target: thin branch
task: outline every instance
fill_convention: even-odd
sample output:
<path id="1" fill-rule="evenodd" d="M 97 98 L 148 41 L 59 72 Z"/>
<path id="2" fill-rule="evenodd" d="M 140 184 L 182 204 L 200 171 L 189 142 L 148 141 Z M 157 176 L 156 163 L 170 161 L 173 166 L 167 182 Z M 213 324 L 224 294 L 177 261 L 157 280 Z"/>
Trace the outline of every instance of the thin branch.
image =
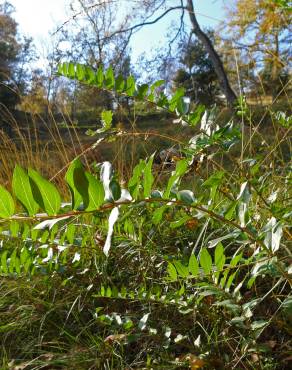
<path id="1" fill-rule="evenodd" d="M 135 25 L 125 29 L 121 29 L 114 32 L 109 36 L 103 38 L 102 40 L 106 39 L 111 38 L 119 34 L 129 32 L 133 32 L 135 29 L 140 28 L 147 25 L 152 25 L 156 23 L 164 17 L 170 12 L 174 10 L 186 10 L 186 8 L 181 5 L 179 6 L 169 8 L 163 13 L 155 19 L 151 21 L 146 21 L 136 24 Z"/>

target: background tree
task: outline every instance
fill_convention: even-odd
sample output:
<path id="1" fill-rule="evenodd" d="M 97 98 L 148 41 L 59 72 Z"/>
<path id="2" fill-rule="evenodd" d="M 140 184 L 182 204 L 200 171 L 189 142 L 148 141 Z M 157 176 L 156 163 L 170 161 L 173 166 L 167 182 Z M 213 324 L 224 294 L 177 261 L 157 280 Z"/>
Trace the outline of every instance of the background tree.
<path id="1" fill-rule="evenodd" d="M 288 67 L 289 55 L 291 28 L 291 13 L 288 9 L 284 8 L 281 2 L 269 0 L 235 0 L 227 7 L 227 13 L 226 20 L 223 25 L 223 35 L 225 39 L 230 40 L 240 53 L 240 59 L 245 62 L 240 66 L 247 71 L 253 71 L 257 76 L 257 84 L 249 86 L 245 85 L 248 91 L 253 90 L 263 87 L 266 94 L 270 94 L 275 97 L 282 90 L 288 79 Z M 245 79 L 242 78 L 242 84 Z"/>
<path id="2" fill-rule="evenodd" d="M 18 34 L 17 24 L 13 18 L 14 7 L 10 3 L 5 1 L 0 4 L 0 103 L 10 108 L 14 108 L 20 99 L 20 94 L 25 90 L 25 81 L 28 76 L 26 67 L 28 62 L 30 62 L 34 57 L 32 50 L 31 39 L 21 39 Z"/>
<path id="3" fill-rule="evenodd" d="M 208 107 L 218 100 L 219 90 L 219 86 L 217 76 L 211 60 L 202 43 L 197 40 L 190 41 L 189 43 L 187 39 L 181 46 L 180 51 L 181 57 L 180 61 L 182 65 L 178 70 L 174 78 L 174 83 L 175 87 L 184 87 L 188 96 L 196 103 L 201 103 Z M 212 31 L 205 31 L 211 41 L 214 42 L 214 35 Z"/>
<path id="4" fill-rule="evenodd" d="M 0 103 L 8 107 L 14 107 L 18 100 L 17 87 L 13 80 L 18 55 L 21 49 L 21 45 L 17 40 L 17 25 L 12 16 L 14 9 L 12 5 L 7 2 L 0 4 Z"/>
<path id="5" fill-rule="evenodd" d="M 208 54 L 219 82 L 220 89 L 225 96 L 229 105 L 233 105 L 236 99 L 236 95 L 233 90 L 230 84 L 221 59 L 208 35 L 202 30 L 197 20 L 194 8 L 193 0 L 178 0 L 174 2 L 173 0 L 143 0 L 136 3 L 131 3 L 131 8 L 125 9 L 126 5 L 123 3 L 125 16 L 122 20 L 115 22 L 115 16 L 120 8 L 121 1 L 105 1 L 79 0 L 76 2 L 81 5 L 82 11 L 76 11 L 72 17 L 75 22 L 80 14 L 86 14 L 92 25 L 95 33 L 94 43 L 92 43 L 87 27 L 85 33 L 86 37 L 80 38 L 84 41 L 82 50 L 85 57 L 92 56 L 91 60 L 96 64 L 102 60 L 102 50 L 101 46 L 105 45 L 109 46 L 118 40 L 118 46 L 120 51 L 124 52 L 133 34 L 142 28 L 158 22 L 171 12 L 178 11 L 180 14 L 176 23 L 172 28 L 172 34 L 169 34 L 170 45 L 175 42 L 180 34 L 184 33 L 186 29 L 198 38 Z M 99 23 L 94 21 L 93 12 L 97 12 L 97 17 L 101 17 L 102 20 L 111 19 L 110 27 L 104 27 L 100 28 Z M 121 59 L 116 57 L 113 60 L 119 61 Z M 116 9 L 114 12 L 108 9 Z M 115 50 L 112 46 L 109 50 Z M 124 55 L 120 52 L 118 56 Z M 96 50 L 97 54 L 92 51 Z M 185 18 L 188 14 L 188 19 Z"/>
<path id="6" fill-rule="evenodd" d="M 47 98 L 47 90 L 45 84 L 45 79 L 43 74 L 41 70 L 38 69 L 33 72 L 29 90 L 26 94 L 22 96 L 21 102 L 19 106 L 20 110 L 34 114 L 38 114 L 45 113 L 47 110 L 48 103 Z"/>
<path id="7" fill-rule="evenodd" d="M 113 37 L 107 38 L 113 28 L 126 27 L 130 16 L 126 14 L 123 18 L 118 15 L 118 4 L 110 2 L 86 0 L 73 0 L 70 4 L 72 22 L 69 22 L 59 30 L 60 43 L 59 48 L 64 52 L 58 53 L 59 59 L 63 57 L 72 61 L 90 65 L 97 69 L 101 66 L 106 67 L 112 66 L 116 75 L 120 73 L 127 77 L 130 73 L 130 61 L 127 35 L 120 34 Z M 74 83 L 71 85 L 72 93 L 72 107 L 71 111 L 74 119 L 78 111 L 91 114 L 93 119 L 96 121 L 96 114 L 103 109 L 111 109 L 113 106 L 113 96 L 107 92 L 103 91 L 98 91 L 91 87 Z"/>

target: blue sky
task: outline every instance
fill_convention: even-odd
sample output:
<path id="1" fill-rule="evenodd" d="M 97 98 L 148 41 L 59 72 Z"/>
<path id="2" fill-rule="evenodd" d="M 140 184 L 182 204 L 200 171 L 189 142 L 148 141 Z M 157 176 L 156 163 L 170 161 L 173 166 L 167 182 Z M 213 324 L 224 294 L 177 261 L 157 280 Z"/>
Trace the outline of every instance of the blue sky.
<path id="1" fill-rule="evenodd" d="M 54 31 L 56 27 L 64 22 L 68 19 L 68 4 L 69 0 L 9 0 L 16 7 L 16 12 L 14 16 L 19 25 L 19 31 L 28 36 L 32 36 L 41 56 L 46 54 L 46 50 L 49 44 L 50 32 Z M 172 20 L 177 19 L 178 14 L 172 13 L 157 24 L 146 27 L 134 36 L 131 46 L 134 53 L 134 60 L 141 52 L 149 52 L 153 46 L 157 46 L 163 42 L 163 38 Z M 197 17 L 200 25 L 215 27 L 219 23 L 216 19 L 220 20 L 224 17 L 223 0 L 194 0 L 195 9 L 197 13 Z M 177 0 L 172 0 L 175 6 L 178 2 Z"/>

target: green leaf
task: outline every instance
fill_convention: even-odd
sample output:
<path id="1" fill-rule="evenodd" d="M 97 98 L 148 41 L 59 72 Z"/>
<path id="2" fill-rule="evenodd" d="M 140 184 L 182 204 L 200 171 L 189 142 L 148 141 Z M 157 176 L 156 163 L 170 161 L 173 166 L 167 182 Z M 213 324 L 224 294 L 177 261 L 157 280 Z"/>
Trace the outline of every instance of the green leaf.
<path id="1" fill-rule="evenodd" d="M 57 74 L 63 76 L 64 74 L 64 67 L 63 69 L 64 65 L 63 63 L 59 63 L 57 67 Z"/>
<path id="2" fill-rule="evenodd" d="M 178 220 L 174 221 L 170 223 L 170 228 L 173 229 L 181 227 L 183 225 L 193 217 L 186 215 L 185 216 L 181 218 Z"/>
<path id="3" fill-rule="evenodd" d="M 188 113 L 189 108 L 189 104 L 186 103 L 183 97 L 182 97 L 178 99 L 177 104 L 177 108 L 176 106 L 177 111 L 180 115 L 184 115 Z"/>
<path id="4" fill-rule="evenodd" d="M 91 85 L 93 84 L 94 85 L 96 81 L 96 75 L 92 68 L 91 68 L 87 66 L 83 66 L 83 70 L 84 69 L 86 84 L 87 83 Z"/>
<path id="5" fill-rule="evenodd" d="M 189 190 L 182 190 L 177 193 L 177 198 L 181 201 L 187 204 L 193 204 L 195 202 L 195 198 L 193 192 Z"/>
<path id="6" fill-rule="evenodd" d="M 103 83 L 104 79 L 103 70 L 102 66 L 99 66 L 98 70 L 96 74 L 96 83 L 97 87 L 101 88 L 103 87 Z"/>
<path id="7" fill-rule="evenodd" d="M 163 80 L 159 80 L 155 82 L 151 85 L 151 86 L 150 88 L 151 92 L 153 92 L 159 87 L 165 84 L 165 81 Z"/>
<path id="8" fill-rule="evenodd" d="M 235 267 L 241 259 L 242 257 L 242 253 L 238 253 L 240 254 L 235 255 L 232 259 L 230 263 L 230 267 Z"/>
<path id="9" fill-rule="evenodd" d="M 73 79 L 75 78 L 75 67 L 74 63 L 70 62 L 68 66 L 68 71 L 67 73 L 68 77 L 69 77 Z"/>
<path id="10" fill-rule="evenodd" d="M 141 185 L 141 177 L 145 167 L 145 161 L 141 160 L 140 160 L 139 164 L 138 164 L 134 167 L 133 174 L 128 183 L 128 188 L 131 194 L 134 199 L 137 199 Z"/>
<path id="11" fill-rule="evenodd" d="M 133 96 L 135 92 L 135 80 L 133 76 L 129 76 L 126 82 L 126 86 L 125 91 L 128 96 Z"/>
<path id="12" fill-rule="evenodd" d="M 200 264 L 204 271 L 206 275 L 210 274 L 212 269 L 212 259 L 207 249 L 205 248 L 203 248 L 200 254 Z"/>
<path id="13" fill-rule="evenodd" d="M 226 211 L 226 214 L 225 212 L 224 217 L 228 220 L 230 220 L 234 218 L 235 213 L 238 202 L 236 201 L 232 202 L 231 204 Z"/>
<path id="14" fill-rule="evenodd" d="M 111 66 L 110 66 L 105 73 L 105 85 L 107 89 L 112 89 L 114 86 L 115 82 L 113 70 Z"/>
<path id="15" fill-rule="evenodd" d="M 217 268 L 218 271 L 221 271 L 223 269 L 225 262 L 226 258 L 224 252 L 224 248 L 221 242 L 219 242 L 216 247 L 215 250 L 215 264 Z"/>
<path id="16" fill-rule="evenodd" d="M 76 190 L 81 196 L 83 204 L 83 209 L 87 208 L 89 204 L 89 191 L 88 193 L 89 183 L 87 177 L 86 177 L 84 169 L 82 165 L 81 166 L 77 166 L 74 168 L 73 177 L 73 183 Z"/>
<path id="17" fill-rule="evenodd" d="M 85 77 L 85 71 L 84 66 L 78 63 L 76 66 L 76 75 L 79 81 L 83 81 Z"/>
<path id="18" fill-rule="evenodd" d="M 16 221 L 13 221 L 10 223 L 10 227 L 9 228 L 12 236 L 14 237 L 18 237 L 18 233 L 20 228 L 20 224 Z"/>
<path id="19" fill-rule="evenodd" d="M 50 182 L 42 177 L 38 172 L 32 169 L 28 169 L 28 173 L 30 180 L 33 196 L 35 200 L 39 205 L 49 216 L 53 215 L 57 215 L 60 209 L 61 203 L 61 198 L 59 193 L 55 186 Z"/>
<path id="20" fill-rule="evenodd" d="M 143 183 L 144 191 L 144 197 L 146 198 L 150 197 L 152 186 L 154 181 L 154 177 L 152 173 L 152 166 L 154 158 L 155 153 L 153 153 L 150 157 L 148 161 L 145 166 L 144 171 L 144 179 Z"/>
<path id="21" fill-rule="evenodd" d="M 14 272 L 15 263 L 16 255 L 16 249 L 14 249 L 10 257 L 9 266 L 9 272 L 12 273 Z"/>
<path id="22" fill-rule="evenodd" d="M 169 206 L 165 205 L 161 207 L 156 209 L 153 213 L 152 216 L 152 222 L 156 225 L 158 225 L 162 219 L 163 215 L 165 211 L 168 207 Z"/>
<path id="23" fill-rule="evenodd" d="M 102 121 L 104 129 L 106 130 L 110 129 L 112 124 L 113 112 L 110 110 L 103 110 L 101 114 Z"/>
<path id="24" fill-rule="evenodd" d="M 169 262 L 167 267 L 167 271 L 169 276 L 172 281 L 177 281 L 177 272 L 175 266 L 171 263 Z"/>
<path id="25" fill-rule="evenodd" d="M 188 267 L 184 266 L 180 261 L 174 261 L 174 264 L 178 274 L 183 278 L 185 278 L 189 276 L 189 272 Z"/>
<path id="26" fill-rule="evenodd" d="M 64 62 L 63 63 L 59 63 L 57 68 L 57 72 L 59 75 L 67 77 L 68 63 Z"/>
<path id="27" fill-rule="evenodd" d="M 68 226 L 67 224 L 66 231 L 66 237 L 69 243 L 69 244 L 73 244 L 74 242 L 74 237 L 76 229 L 76 226 L 73 224 L 69 224 Z"/>
<path id="28" fill-rule="evenodd" d="M 83 171 L 83 167 L 81 161 L 77 159 L 73 161 L 69 167 L 65 176 L 66 181 L 68 184 L 71 193 L 72 205 L 72 209 L 75 210 L 79 207 L 82 201 L 82 196 L 77 189 L 75 185 L 74 177 L 74 173 L 76 169 L 81 169 L 79 170 Z"/>
<path id="29" fill-rule="evenodd" d="M 169 178 L 166 188 L 165 193 L 164 191 L 163 197 L 164 199 L 168 199 L 171 193 L 175 191 L 175 188 L 179 181 L 180 177 L 182 177 L 186 172 L 188 168 L 188 160 L 186 159 L 182 159 L 184 160 L 179 160 L 176 164 L 176 168 L 173 175 Z"/>
<path id="30" fill-rule="evenodd" d="M 142 84 L 142 85 L 138 87 L 137 96 L 137 98 L 143 100 L 146 96 L 148 92 L 149 88 L 148 84 Z"/>
<path id="31" fill-rule="evenodd" d="M 125 86 L 125 82 L 124 78 L 121 74 L 116 78 L 115 83 L 115 90 L 120 93 L 123 92 Z"/>
<path id="32" fill-rule="evenodd" d="M 199 266 L 196 256 L 193 254 L 192 254 L 189 260 L 188 269 L 190 273 L 194 276 L 197 276 L 199 272 Z"/>
<path id="33" fill-rule="evenodd" d="M 25 264 L 26 261 L 29 257 L 29 253 L 26 247 L 24 246 L 21 251 L 20 257 L 20 261 L 22 265 Z"/>
<path id="34" fill-rule="evenodd" d="M 4 273 L 8 273 L 7 260 L 7 256 L 8 252 L 7 250 L 3 252 L 1 256 L 1 272 Z"/>
<path id="35" fill-rule="evenodd" d="M 99 209 L 102 204 L 103 204 L 105 195 L 104 188 L 101 182 L 97 179 L 91 174 L 87 172 L 85 172 L 85 176 L 88 182 L 88 204 L 86 208 L 86 211 L 91 211 Z"/>
<path id="36" fill-rule="evenodd" d="M 13 175 L 12 184 L 13 191 L 16 197 L 21 203 L 26 210 L 30 217 L 36 214 L 39 208 L 39 207 L 33 196 L 29 179 L 27 172 L 18 165 L 16 165 Z"/>
<path id="37" fill-rule="evenodd" d="M 234 272 L 234 273 L 229 276 L 225 287 L 226 291 L 227 289 L 228 291 L 231 286 L 235 277 L 236 277 L 237 271 Z"/>
<path id="38" fill-rule="evenodd" d="M 114 179 L 112 179 L 109 185 L 110 191 L 112 195 L 113 200 L 116 201 L 120 199 L 121 195 L 121 188 L 119 183 Z"/>
<path id="39" fill-rule="evenodd" d="M 169 102 L 169 110 L 173 112 L 177 107 L 178 102 L 185 94 L 185 89 L 182 87 L 178 88 L 177 88 L 175 93 L 172 97 Z"/>
<path id="40" fill-rule="evenodd" d="M 190 113 L 188 117 L 188 121 L 190 124 L 190 125 L 194 127 L 195 126 L 201 121 L 202 113 L 206 112 L 205 111 L 205 106 L 203 105 L 199 105 L 194 112 Z"/>
<path id="41" fill-rule="evenodd" d="M 224 176 L 224 171 L 217 171 L 217 172 L 210 176 L 203 184 L 203 186 L 209 187 L 218 186 L 220 185 Z"/>
<path id="42" fill-rule="evenodd" d="M 14 213 L 15 209 L 15 206 L 14 201 L 11 195 L 4 187 L 0 185 L 0 217 L 3 218 L 7 218 L 11 217 Z"/>

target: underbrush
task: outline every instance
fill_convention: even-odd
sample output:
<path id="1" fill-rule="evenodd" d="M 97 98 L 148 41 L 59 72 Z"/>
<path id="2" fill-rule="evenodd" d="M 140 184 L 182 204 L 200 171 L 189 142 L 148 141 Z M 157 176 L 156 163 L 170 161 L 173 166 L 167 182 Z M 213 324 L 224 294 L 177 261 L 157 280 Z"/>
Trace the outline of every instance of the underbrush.
<path id="1" fill-rule="evenodd" d="M 110 70 L 97 73 L 85 68 L 66 64 L 60 67 L 60 73 L 98 87 L 130 96 L 134 100 L 145 100 L 178 116 L 183 131 L 186 124 L 191 136 L 175 133 L 173 138 L 160 132 L 127 131 L 124 127 L 113 127 L 110 112 L 102 112 L 103 126 L 91 134 L 94 141 L 73 160 L 64 161 L 59 169 L 44 177 L 56 179 L 56 172 L 61 180 L 56 187 L 36 172 L 17 166 L 9 175 L 12 180 L 5 184 L 13 193 L 13 198 L 4 188 L 0 189 L 1 244 L 0 251 L 0 347 L 1 369 L 273 369 L 289 369 L 291 364 L 291 221 L 291 163 L 287 162 L 291 151 L 290 132 L 289 117 L 274 116 L 272 135 L 267 138 L 257 123 L 250 122 L 246 108 L 241 104 L 231 121 L 222 123 L 215 112 L 205 113 L 197 106 L 193 112 L 183 102 L 184 92 L 180 90 L 170 99 L 156 89 L 158 85 L 139 87 L 130 79 L 121 88 Z M 94 157 L 86 163 L 84 158 L 102 144 L 119 154 L 113 167 L 109 162 L 99 163 Z M 171 150 L 149 155 L 150 147 L 141 150 L 136 144 L 152 136 L 171 143 Z M 67 185 L 71 194 L 71 202 L 61 202 Z M 145 159 L 136 158 L 134 152 Z"/>

